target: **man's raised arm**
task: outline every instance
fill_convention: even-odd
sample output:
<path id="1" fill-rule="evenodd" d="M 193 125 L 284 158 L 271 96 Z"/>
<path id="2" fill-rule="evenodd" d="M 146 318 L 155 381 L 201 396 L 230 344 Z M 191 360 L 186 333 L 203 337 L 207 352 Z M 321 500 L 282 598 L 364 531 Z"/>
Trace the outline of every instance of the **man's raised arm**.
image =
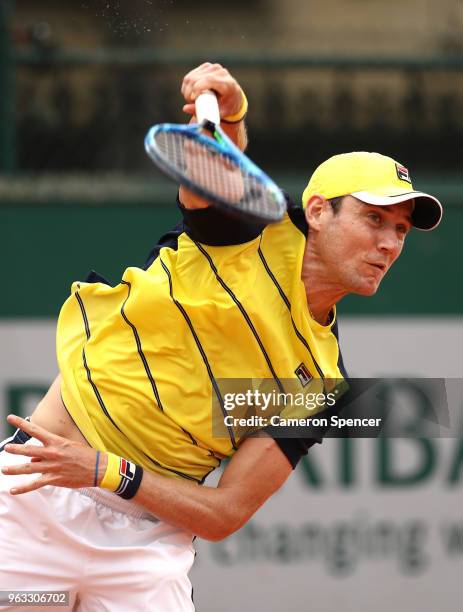
<path id="1" fill-rule="evenodd" d="M 247 144 L 246 126 L 244 121 L 247 107 L 246 99 L 239 84 L 228 71 L 219 64 L 205 63 L 190 71 L 184 78 L 180 89 L 185 100 L 184 111 L 192 116 L 191 122 L 196 123 L 194 100 L 205 90 L 213 90 L 217 95 L 221 120 L 221 127 L 230 138 L 243 152 L 246 148 Z M 198 196 L 181 186 L 178 194 L 180 201 L 183 206 L 190 209 L 210 207 L 210 202 Z"/>

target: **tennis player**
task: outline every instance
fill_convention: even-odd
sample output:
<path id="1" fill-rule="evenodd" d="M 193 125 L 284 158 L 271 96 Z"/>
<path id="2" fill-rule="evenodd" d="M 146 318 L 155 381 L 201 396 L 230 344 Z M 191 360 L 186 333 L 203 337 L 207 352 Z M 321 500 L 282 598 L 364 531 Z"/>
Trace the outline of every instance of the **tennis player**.
<path id="1" fill-rule="evenodd" d="M 183 611 L 194 610 L 188 573 L 194 559 L 193 535 L 217 541 L 238 530 L 285 481 L 304 453 L 322 437 L 279 437 L 273 427 L 260 436 L 241 435 L 232 425 L 216 436 L 212 422 L 225 406 L 220 380 L 268 380 L 279 390 L 289 381 L 301 391 L 312 381 L 339 380 L 346 376 L 338 340 L 335 304 L 346 294 L 373 295 L 401 251 L 411 227 L 429 231 L 439 224 L 443 210 L 436 198 L 413 189 L 408 170 L 393 159 L 375 153 L 357 152 L 334 156 L 316 168 L 302 196 L 302 208 L 288 201 L 288 213 L 281 222 L 266 227 L 234 220 L 182 188 L 178 199 L 183 221 L 160 240 L 143 268 L 128 268 L 115 288 L 94 272 L 83 282 L 76 282 L 60 313 L 57 331 L 57 351 L 60 374 L 28 421 L 10 415 L 7 420 L 19 430 L 0 446 L 0 529 L 1 535 L 0 590 L 67 591 L 75 609 Z M 223 127 L 243 149 L 247 139 L 243 120 L 248 106 L 238 82 L 218 64 L 204 64 L 186 75 L 182 87 L 186 112 L 194 113 L 193 99 L 206 88 L 218 93 Z M 217 487 L 198 486 L 226 457 L 231 457 Z"/>

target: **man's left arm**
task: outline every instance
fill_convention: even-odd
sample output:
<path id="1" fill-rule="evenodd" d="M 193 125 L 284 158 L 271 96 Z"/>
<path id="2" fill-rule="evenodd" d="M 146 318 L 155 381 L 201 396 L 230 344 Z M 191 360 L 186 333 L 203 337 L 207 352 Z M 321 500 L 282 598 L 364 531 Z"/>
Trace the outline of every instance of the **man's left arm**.
<path id="1" fill-rule="evenodd" d="M 199 486 L 189 481 L 171 478 L 145 470 L 138 490 L 133 500 L 158 518 L 186 531 L 208 540 L 215 541 L 223 539 L 242 527 L 270 496 L 280 488 L 292 472 L 292 465 L 273 439 L 264 436 L 245 439 L 226 467 L 217 487 Z M 95 487 L 96 450 L 92 448 L 50 433 L 38 425 L 10 415 L 7 421 L 40 441 L 44 445 L 7 445 L 5 450 L 14 454 L 30 457 L 32 461 L 21 465 L 9 466 L 2 471 L 7 475 L 28 474 L 37 474 L 38 478 L 11 491 L 14 494 L 23 494 L 48 485 L 71 488 Z M 96 477 L 97 485 L 101 482 L 107 467 L 107 454 L 102 452 Z"/>

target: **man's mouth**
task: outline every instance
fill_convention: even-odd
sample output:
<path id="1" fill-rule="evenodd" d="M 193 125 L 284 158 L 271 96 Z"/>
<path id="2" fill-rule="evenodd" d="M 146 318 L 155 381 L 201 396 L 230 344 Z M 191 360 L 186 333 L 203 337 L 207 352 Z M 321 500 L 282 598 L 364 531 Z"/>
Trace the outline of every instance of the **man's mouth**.
<path id="1" fill-rule="evenodd" d="M 379 270 L 383 273 L 385 273 L 387 269 L 387 268 L 386 264 L 382 263 L 367 262 L 367 264 Z"/>

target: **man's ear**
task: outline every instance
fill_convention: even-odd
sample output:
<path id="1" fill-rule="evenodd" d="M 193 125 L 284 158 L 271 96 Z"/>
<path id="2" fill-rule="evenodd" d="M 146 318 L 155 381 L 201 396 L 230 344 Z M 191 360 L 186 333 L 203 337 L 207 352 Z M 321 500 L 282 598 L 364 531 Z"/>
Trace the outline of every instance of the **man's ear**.
<path id="1" fill-rule="evenodd" d="M 309 199 L 305 209 L 305 217 L 307 222 L 309 226 L 312 230 L 318 230 L 320 226 L 322 216 L 327 212 L 329 205 L 328 201 L 323 195 L 314 194 Z"/>

